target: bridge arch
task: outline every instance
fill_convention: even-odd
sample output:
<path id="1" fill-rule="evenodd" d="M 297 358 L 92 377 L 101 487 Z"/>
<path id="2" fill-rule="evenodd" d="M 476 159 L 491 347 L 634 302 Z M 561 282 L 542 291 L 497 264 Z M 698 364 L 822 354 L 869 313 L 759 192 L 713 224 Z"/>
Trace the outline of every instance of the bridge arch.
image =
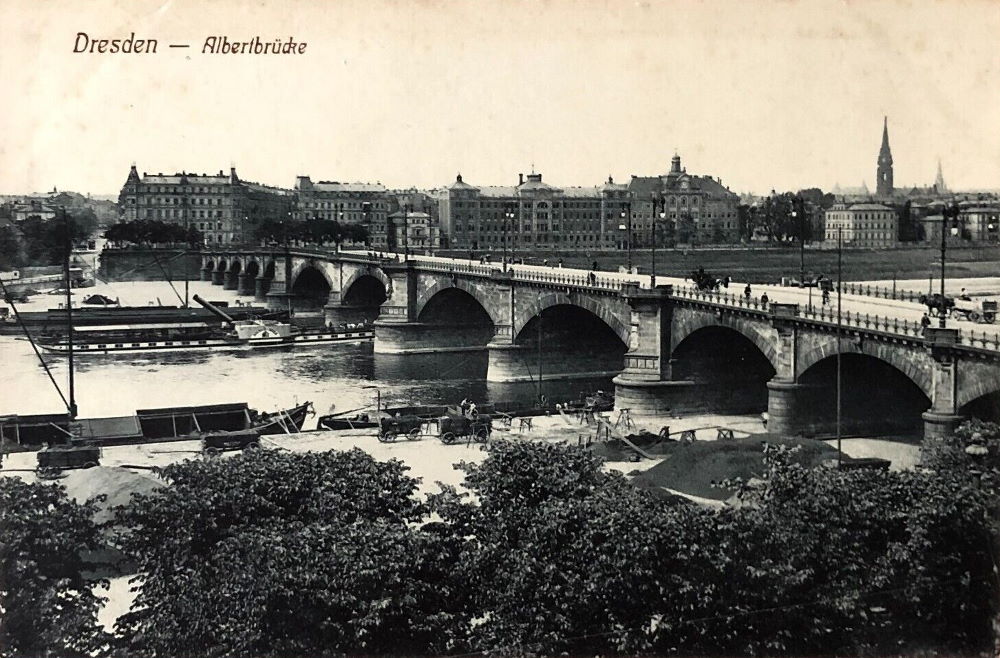
<path id="1" fill-rule="evenodd" d="M 584 309 L 598 318 L 614 332 L 624 345 L 629 345 L 630 326 L 628 321 L 611 308 L 611 304 L 599 302 L 589 297 L 583 296 L 573 296 L 560 292 L 549 292 L 539 296 L 527 304 L 515 309 L 515 320 L 512 333 L 515 341 L 528 324 L 546 310 L 558 306 L 570 306 Z"/>
<path id="2" fill-rule="evenodd" d="M 909 378 L 929 400 L 933 399 L 933 388 L 932 369 L 920 366 L 912 356 L 912 352 L 908 355 L 897 349 L 879 342 L 858 339 L 857 337 L 846 337 L 839 340 L 835 337 L 831 337 L 809 349 L 798 357 L 796 377 L 797 379 L 818 363 L 836 355 L 838 351 L 838 341 L 840 345 L 839 353 L 862 355 L 878 360 L 889 365 Z"/>
<path id="3" fill-rule="evenodd" d="M 228 271 L 228 267 L 229 265 L 228 261 L 224 258 L 220 258 L 217 262 L 214 270 L 220 272 L 224 272 Z"/>
<path id="4" fill-rule="evenodd" d="M 228 271 L 235 275 L 241 274 L 242 269 L 242 261 L 238 258 L 234 258 L 231 262 Z"/>
<path id="5" fill-rule="evenodd" d="M 250 258 L 246 264 L 245 270 L 245 274 L 251 277 L 257 277 L 260 273 L 260 265 L 257 259 Z"/>
<path id="6" fill-rule="evenodd" d="M 486 314 L 493 325 L 499 324 L 500 316 L 489 303 L 484 303 L 480 296 L 479 292 L 472 283 L 456 276 L 454 279 L 438 279 L 428 287 L 418 293 L 415 311 L 417 318 L 421 316 L 429 303 L 440 294 L 448 290 L 458 290 L 466 293 L 476 301 Z"/>
<path id="7" fill-rule="evenodd" d="M 840 370 L 841 428 L 845 435 L 875 436 L 888 434 L 916 437 L 922 434 L 924 426 L 922 414 L 932 407 L 933 392 L 926 388 L 926 379 L 907 362 L 855 345 L 852 349 L 846 345 L 840 353 Z M 797 380 L 799 393 L 796 405 L 806 426 L 814 427 L 814 434 L 831 435 L 835 433 L 837 418 L 838 376 L 837 350 L 829 350 L 827 354 L 819 358 L 810 357 L 810 365 L 802 368 Z"/>
<path id="8" fill-rule="evenodd" d="M 1000 383 L 992 386 L 977 386 L 963 392 L 959 398 L 960 402 L 958 406 L 960 415 L 991 422 L 1000 422 Z"/>
<path id="9" fill-rule="evenodd" d="M 373 268 L 360 268 L 353 270 L 345 281 L 343 282 L 341 290 L 341 301 L 346 304 L 350 304 L 354 298 L 362 293 L 364 287 L 376 281 L 381 287 L 383 297 L 379 305 L 384 301 L 390 282 L 389 277 L 379 268 L 371 267 Z M 360 295 L 364 297 L 368 297 L 371 295 Z"/>
<path id="10" fill-rule="evenodd" d="M 755 323 L 728 313 L 719 316 L 708 312 L 689 309 L 675 309 L 671 331 L 672 341 L 672 352 L 688 338 L 697 332 L 714 327 L 724 328 L 736 332 L 753 344 L 764 355 L 775 370 L 779 368 L 779 358 L 774 339 L 757 327 Z"/>
<path id="11" fill-rule="evenodd" d="M 328 289 L 332 290 L 336 288 L 332 279 L 323 264 L 318 263 L 311 259 L 298 261 L 294 263 L 290 278 L 292 289 L 298 283 L 302 275 L 305 274 L 311 278 L 315 275 L 319 275 L 325 283 Z"/>
<path id="12" fill-rule="evenodd" d="M 304 261 L 295 267 L 291 279 L 290 292 L 298 299 L 305 302 L 307 306 L 323 306 L 328 302 L 331 292 L 334 288 L 331 280 L 323 267 L 314 265 L 311 261 Z"/>

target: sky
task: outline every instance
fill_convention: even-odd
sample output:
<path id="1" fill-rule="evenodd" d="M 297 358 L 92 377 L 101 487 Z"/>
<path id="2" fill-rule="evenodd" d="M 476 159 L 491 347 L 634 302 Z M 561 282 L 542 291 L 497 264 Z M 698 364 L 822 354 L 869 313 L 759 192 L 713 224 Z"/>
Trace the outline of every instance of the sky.
<path id="1" fill-rule="evenodd" d="M 809 1 L 416 0 L 253 1 L 3 0 L 0 4 L 0 99 L 0 194 L 65 189 L 98 194 L 117 194 L 133 161 L 140 172 L 216 172 L 234 165 L 241 178 L 291 188 L 298 174 L 321 180 L 382 183 L 391 188 L 444 186 L 460 172 L 473 185 L 510 185 L 533 167 L 552 185 L 591 185 L 666 172 L 676 149 L 690 173 L 712 175 L 738 193 L 873 184 L 884 115 L 888 117 L 897 186 L 933 183 L 939 157 L 952 189 L 1000 188 L 1000 2 L 983 0 Z M 203 55 L 204 39 L 216 34 L 235 40 L 291 38 L 308 44 L 303 55 Z M 146 55 L 72 53 L 78 31 L 94 39 L 157 38 L 158 53 Z M 189 43 L 190 49 L 168 48 L 167 43 Z"/>

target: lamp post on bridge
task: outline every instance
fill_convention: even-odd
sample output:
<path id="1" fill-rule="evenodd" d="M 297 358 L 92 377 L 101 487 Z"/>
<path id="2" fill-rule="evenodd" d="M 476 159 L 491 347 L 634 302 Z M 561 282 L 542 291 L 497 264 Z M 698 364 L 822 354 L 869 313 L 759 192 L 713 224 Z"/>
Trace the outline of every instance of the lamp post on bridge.
<path id="1" fill-rule="evenodd" d="M 511 205 L 507 204 L 505 208 L 503 228 L 503 271 L 507 272 L 507 245 L 509 238 L 509 230 L 511 222 L 514 220 L 515 216 Z M 511 260 L 513 260 L 513 248 L 511 248 Z"/>
<path id="2" fill-rule="evenodd" d="M 666 201 L 662 194 L 658 192 L 654 192 L 652 198 L 652 213 L 651 217 L 652 225 L 651 272 L 651 289 L 656 287 L 657 268 L 656 264 L 657 234 L 658 219 L 665 219 L 666 213 L 665 211 Z M 657 208 L 663 209 L 657 215 Z"/>
<path id="3" fill-rule="evenodd" d="M 940 304 L 938 308 L 939 320 L 939 328 L 946 328 L 947 307 L 945 293 L 945 276 L 947 237 L 949 230 L 953 236 L 957 236 L 959 230 L 957 221 L 961 210 L 956 202 L 942 208 L 941 237 L 941 270 L 940 293 Z"/>
<path id="4" fill-rule="evenodd" d="M 408 261 L 409 254 L 408 235 L 408 218 L 409 204 L 405 203 L 403 205 L 403 232 L 404 254 L 404 261 Z"/>
<path id="5" fill-rule="evenodd" d="M 625 241 L 627 252 L 627 258 L 626 265 L 628 273 L 631 274 L 632 268 L 632 253 L 631 248 L 632 232 L 631 209 L 631 201 L 626 201 L 620 214 L 621 220 L 618 230 L 625 231 Z"/>

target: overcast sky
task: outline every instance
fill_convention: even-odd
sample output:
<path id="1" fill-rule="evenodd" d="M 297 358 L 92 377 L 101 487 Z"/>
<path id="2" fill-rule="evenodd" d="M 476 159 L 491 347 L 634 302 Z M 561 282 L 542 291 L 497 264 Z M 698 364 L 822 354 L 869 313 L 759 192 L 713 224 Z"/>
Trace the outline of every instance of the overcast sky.
<path id="1" fill-rule="evenodd" d="M 325 180 L 381 182 L 391 187 L 446 185 L 460 172 L 468 183 L 508 185 L 533 165 L 553 185 L 585 185 L 665 172 L 676 148 L 689 172 L 719 176 L 734 192 L 867 185 L 873 189 L 883 115 L 888 115 L 897 186 L 933 183 L 938 156 L 952 188 L 1000 188 L 1000 1 L 892 2 L 735 2 L 469 1 L 197 2 L 3 0 L 0 4 L 0 81 L 0 193 L 69 189 L 98 194 L 118 192 L 133 161 L 141 172 L 216 172 L 234 165 L 242 178 L 291 188 L 298 173 Z M 224 34 L 232 40 L 292 38 L 308 43 L 304 56 L 202 55 L 205 37 Z M 154 38 L 160 41 L 157 55 L 72 54 L 74 39 L 80 30 L 95 38 Z M 166 48 L 168 43 L 190 43 L 187 50 Z"/>

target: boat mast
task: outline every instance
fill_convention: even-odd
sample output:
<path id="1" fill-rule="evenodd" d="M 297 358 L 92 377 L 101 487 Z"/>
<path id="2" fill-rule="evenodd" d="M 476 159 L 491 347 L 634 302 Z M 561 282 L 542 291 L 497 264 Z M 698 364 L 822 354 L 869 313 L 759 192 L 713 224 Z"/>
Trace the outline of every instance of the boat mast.
<path id="1" fill-rule="evenodd" d="M 68 412 L 70 421 L 75 421 L 77 414 L 77 408 L 75 396 L 74 339 L 70 262 L 72 250 L 72 238 L 69 219 L 65 207 L 61 206 L 61 210 L 65 235 L 65 253 L 64 270 L 66 291 L 68 353 L 69 368 L 68 373 L 68 389 L 69 397 Z"/>
<path id="2" fill-rule="evenodd" d="M 538 400 L 539 404 L 542 404 L 543 393 L 542 390 L 542 341 L 543 337 L 542 328 L 542 313 L 540 310 L 538 318 L 538 334 L 537 357 L 538 390 Z"/>

